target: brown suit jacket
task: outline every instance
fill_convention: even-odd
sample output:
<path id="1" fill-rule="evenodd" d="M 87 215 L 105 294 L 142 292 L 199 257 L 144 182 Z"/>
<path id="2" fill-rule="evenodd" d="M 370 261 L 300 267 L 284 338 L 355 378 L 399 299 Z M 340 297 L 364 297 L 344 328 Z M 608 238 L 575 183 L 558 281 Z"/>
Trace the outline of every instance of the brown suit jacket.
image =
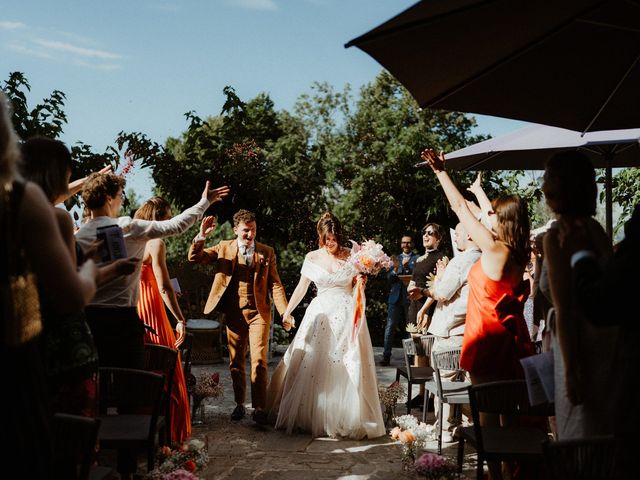
<path id="1" fill-rule="evenodd" d="M 253 290 L 257 308 L 264 321 L 271 322 L 271 312 L 269 296 L 269 291 L 281 316 L 287 308 L 286 294 L 278 273 L 275 253 L 273 248 L 259 242 L 255 242 L 254 264 L 255 268 Z M 217 269 L 209 295 L 204 310 L 205 314 L 209 313 L 217 307 L 231 281 L 238 257 L 238 248 L 237 239 L 222 241 L 212 247 L 204 248 L 204 242 L 192 243 L 188 253 L 188 261 L 196 263 L 207 264 L 217 262 Z"/>

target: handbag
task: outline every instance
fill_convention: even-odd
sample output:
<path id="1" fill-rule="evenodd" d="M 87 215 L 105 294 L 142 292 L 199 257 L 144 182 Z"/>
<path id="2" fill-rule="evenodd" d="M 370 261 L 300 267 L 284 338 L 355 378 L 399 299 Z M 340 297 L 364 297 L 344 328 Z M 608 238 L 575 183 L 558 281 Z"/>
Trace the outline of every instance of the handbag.
<path id="1" fill-rule="evenodd" d="M 2 302 L 2 325 L 0 342 L 9 346 L 16 346 L 24 344 L 38 335 L 42 329 L 39 298 L 35 275 L 28 270 L 24 248 L 16 248 L 15 231 L 17 223 L 17 210 L 24 193 L 24 183 L 15 181 L 3 185 L 2 194 L 3 211 L 2 215 L 3 247 L 0 255 L 2 259 L 2 271 L 7 273 L 0 279 L 0 294 Z"/>

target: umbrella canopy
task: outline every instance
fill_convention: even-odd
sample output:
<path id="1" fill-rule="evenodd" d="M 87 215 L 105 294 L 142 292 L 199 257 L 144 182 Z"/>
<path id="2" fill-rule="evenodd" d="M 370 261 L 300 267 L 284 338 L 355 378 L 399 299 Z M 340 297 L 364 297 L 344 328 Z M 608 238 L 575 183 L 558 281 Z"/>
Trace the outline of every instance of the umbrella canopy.
<path id="1" fill-rule="evenodd" d="M 581 132 L 640 127 L 640 2 L 619 0 L 424 0 L 367 33 L 349 42 L 346 46 L 356 46 L 373 57 L 403 84 L 422 106 L 505 117 L 577 130 Z"/>
<path id="2" fill-rule="evenodd" d="M 619 167 L 640 166 L 640 129 L 632 129 L 590 132 L 583 135 L 580 132 L 542 125 L 531 125 L 497 138 L 493 138 L 448 154 L 445 159 L 447 168 L 455 170 L 507 170 L 520 169 L 531 170 L 544 169 L 546 160 L 553 154 L 566 149 L 578 149 L 588 156 L 596 168 L 605 168 L 606 172 L 605 188 L 606 198 L 606 223 L 607 233 L 612 234 L 611 167 Z"/>

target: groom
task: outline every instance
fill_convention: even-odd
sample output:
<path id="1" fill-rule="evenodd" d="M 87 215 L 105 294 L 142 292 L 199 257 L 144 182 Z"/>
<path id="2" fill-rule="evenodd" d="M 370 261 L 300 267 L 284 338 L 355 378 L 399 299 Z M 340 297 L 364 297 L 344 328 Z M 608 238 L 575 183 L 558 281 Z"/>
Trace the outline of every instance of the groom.
<path id="1" fill-rule="evenodd" d="M 233 217 L 233 229 L 237 239 L 222 241 L 212 247 L 204 248 L 206 236 L 216 229 L 215 217 L 205 217 L 202 222 L 199 233 L 194 239 L 188 253 L 188 261 L 203 264 L 216 262 L 217 266 L 211 290 L 204 309 L 205 315 L 216 309 L 224 313 L 226 323 L 231 372 L 236 406 L 231 416 L 232 420 L 241 420 L 245 414 L 244 406 L 246 385 L 245 370 L 247 344 L 250 350 L 251 364 L 251 391 L 254 422 L 262 424 L 267 422 L 265 407 L 268 376 L 267 369 L 267 353 L 271 318 L 269 292 L 281 316 L 285 312 L 287 305 L 286 295 L 277 271 L 276 258 L 273 248 L 255 241 L 257 228 L 255 214 L 246 210 L 239 210 Z"/>

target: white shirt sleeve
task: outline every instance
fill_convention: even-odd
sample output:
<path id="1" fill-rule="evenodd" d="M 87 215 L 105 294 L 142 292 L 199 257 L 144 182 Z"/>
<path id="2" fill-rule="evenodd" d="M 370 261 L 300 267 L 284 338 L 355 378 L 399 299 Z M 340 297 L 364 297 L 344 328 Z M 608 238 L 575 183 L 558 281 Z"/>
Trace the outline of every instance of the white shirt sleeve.
<path id="1" fill-rule="evenodd" d="M 160 238 L 179 234 L 184 232 L 200 219 L 210 204 L 206 198 L 202 198 L 198 203 L 172 218 L 168 220 L 160 221 L 151 221 L 136 219 L 132 219 L 129 217 L 120 217 L 118 223 L 123 229 L 124 234 L 132 238 L 145 238 L 147 239 Z"/>

